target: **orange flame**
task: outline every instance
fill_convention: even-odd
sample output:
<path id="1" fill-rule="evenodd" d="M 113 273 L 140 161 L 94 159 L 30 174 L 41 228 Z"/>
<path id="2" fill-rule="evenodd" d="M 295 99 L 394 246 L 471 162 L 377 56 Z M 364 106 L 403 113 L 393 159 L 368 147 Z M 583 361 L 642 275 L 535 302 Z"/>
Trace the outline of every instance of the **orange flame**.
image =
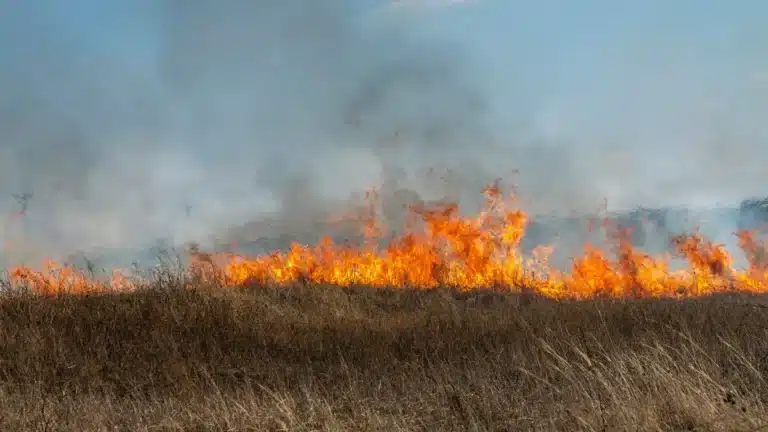
<path id="1" fill-rule="evenodd" d="M 378 245 L 383 232 L 375 203 L 379 195 L 374 191 L 367 195 L 368 203 L 358 216 L 366 240 L 358 247 L 339 244 L 327 237 L 314 246 L 294 244 L 288 250 L 251 258 L 229 254 L 210 255 L 192 248 L 188 273 L 194 280 L 229 286 L 241 286 L 250 284 L 283 285 L 302 283 L 322 285 L 430 288 L 448 286 L 466 290 L 488 288 L 531 291 L 554 298 L 629 297 L 669 297 L 694 296 L 726 291 L 768 292 L 768 256 L 765 248 L 752 232 L 742 231 L 736 234 L 749 262 L 749 268 L 741 270 L 733 267 L 733 259 L 724 246 L 711 242 L 697 232 L 670 239 L 676 255 L 688 263 L 689 269 L 670 270 L 670 256 L 650 256 L 633 247 L 629 230 L 603 225 L 615 242 L 615 250 L 610 253 L 587 243 L 583 255 L 574 258 L 570 271 L 560 272 L 547 263 L 553 247 L 543 245 L 533 251 L 532 257 L 524 257 L 519 249 L 528 221 L 527 213 L 511 206 L 515 195 L 504 198 L 498 182 L 484 188 L 486 203 L 477 217 L 462 217 L 456 203 L 410 206 L 410 213 L 421 221 L 419 227 L 412 227 L 383 246 Z M 117 271 L 108 282 L 98 282 L 76 270 L 47 262 L 45 271 L 34 271 L 26 267 L 16 267 L 10 273 L 11 284 L 28 286 L 39 292 L 92 292 L 109 288 L 126 290 L 135 289 L 137 283 Z"/>
<path id="2" fill-rule="evenodd" d="M 9 276 L 10 281 L 17 285 L 27 286 L 37 292 L 47 294 L 54 294 L 64 292 L 82 294 L 100 292 L 107 290 L 129 291 L 135 289 L 135 284 L 119 270 L 114 270 L 108 281 L 101 281 L 84 272 L 74 268 L 59 265 L 49 260 L 44 263 L 44 271 L 36 271 L 24 266 L 16 267 L 11 270 Z"/>

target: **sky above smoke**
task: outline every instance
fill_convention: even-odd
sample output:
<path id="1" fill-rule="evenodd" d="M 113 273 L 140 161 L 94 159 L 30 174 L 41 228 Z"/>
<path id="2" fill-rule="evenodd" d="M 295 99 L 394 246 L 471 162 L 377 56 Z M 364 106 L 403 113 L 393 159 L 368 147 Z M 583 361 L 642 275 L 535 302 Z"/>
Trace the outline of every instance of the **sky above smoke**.
<path id="1" fill-rule="evenodd" d="M 652 1 L 619 4 L 608 0 L 519 2 L 504 1 L 416 2 L 404 8 L 372 0 L 233 0 L 225 2 L 194 0 L 34 1 L 0 0 L 0 209 L 6 215 L 2 235 L 18 249 L 22 235 L 31 255 L 98 247 L 139 247 L 166 236 L 181 241 L 197 239 L 272 212 L 298 225 L 305 216 L 370 185 L 385 182 L 437 198 L 446 192 L 423 179 L 424 168 L 453 169 L 452 194 L 464 199 L 479 198 L 478 187 L 500 176 L 519 185 L 525 203 L 535 211 L 596 212 L 606 198 L 610 209 L 646 205 L 715 205 L 766 193 L 765 155 L 768 151 L 768 33 L 761 19 L 768 11 L 764 2 Z M 10 194 L 33 192 L 24 226 L 10 215 L 20 207 Z"/>

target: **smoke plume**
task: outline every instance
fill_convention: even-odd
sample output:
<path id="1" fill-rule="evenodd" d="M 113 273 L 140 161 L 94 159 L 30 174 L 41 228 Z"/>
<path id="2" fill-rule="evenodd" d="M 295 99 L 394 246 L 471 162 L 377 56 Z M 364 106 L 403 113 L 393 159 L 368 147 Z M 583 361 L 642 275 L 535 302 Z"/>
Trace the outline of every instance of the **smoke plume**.
<path id="1" fill-rule="evenodd" d="M 423 32 L 417 19 L 400 19 L 399 12 L 368 14 L 365 1 L 270 0 L 115 2 L 110 6 L 79 0 L 66 7 L 53 1 L 17 2 L 0 0 L 0 202 L 5 215 L 3 256 L 13 261 L 34 262 L 43 257 L 118 248 L 142 250 L 162 238 L 176 244 L 191 241 L 207 242 L 215 234 L 227 240 L 318 234 L 330 216 L 360 200 L 354 193 L 381 184 L 387 218 L 396 226 L 406 203 L 444 198 L 457 199 L 471 209 L 480 201 L 480 187 L 500 176 L 519 185 L 522 203 L 534 213 L 596 213 L 607 196 L 610 206 L 693 204 L 696 197 L 747 196 L 760 192 L 753 184 L 764 179 L 751 155 L 758 147 L 757 113 L 767 105 L 743 96 L 748 88 L 712 90 L 720 111 L 704 110 L 705 97 L 697 93 L 710 82 L 683 75 L 697 66 L 691 58 L 678 61 L 679 76 L 650 68 L 661 64 L 655 55 L 641 60 L 609 55 L 605 76 L 624 76 L 625 81 L 600 80 L 602 88 L 560 89 L 552 83 L 515 81 L 512 69 L 488 73 L 500 60 L 483 61 L 473 45 Z M 12 194 L 32 193 L 24 215 Z M 529 85 L 549 89 L 522 97 Z M 732 148 L 724 151 L 713 138 L 726 140 Z M 700 126 L 706 119 L 717 131 Z M 525 57 L 514 64 L 524 69 Z"/>

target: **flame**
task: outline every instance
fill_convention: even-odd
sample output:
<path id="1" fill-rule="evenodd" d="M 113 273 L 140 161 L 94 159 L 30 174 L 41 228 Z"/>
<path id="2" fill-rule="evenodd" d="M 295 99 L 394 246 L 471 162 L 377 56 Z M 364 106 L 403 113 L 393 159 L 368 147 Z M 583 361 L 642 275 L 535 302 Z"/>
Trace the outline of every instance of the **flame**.
<path id="1" fill-rule="evenodd" d="M 60 265 L 46 259 L 43 271 L 37 271 L 25 266 L 16 267 L 10 270 L 9 279 L 14 284 L 29 287 L 37 292 L 45 294 L 52 294 L 64 292 L 82 294 L 101 292 L 108 290 L 130 291 L 136 287 L 135 283 L 120 270 L 114 270 L 107 281 L 103 281 L 83 271 L 70 267 Z"/>
<path id="2" fill-rule="evenodd" d="M 749 263 L 748 269 L 734 269 L 732 257 L 723 245 L 713 243 L 697 232 L 672 238 L 673 254 L 650 256 L 631 245 L 631 231 L 604 223 L 600 226 L 606 230 L 614 245 L 612 252 L 586 243 L 582 256 L 575 257 L 569 271 L 558 271 L 548 264 L 548 258 L 554 248 L 546 245 L 536 248 L 528 258 L 518 250 L 529 220 L 526 212 L 514 207 L 515 194 L 504 197 L 497 181 L 483 190 L 486 200 L 481 212 L 475 217 L 461 216 L 457 203 L 447 202 L 410 206 L 412 220 L 406 232 L 382 244 L 384 228 L 381 224 L 376 203 L 380 196 L 375 190 L 367 193 L 367 204 L 356 213 L 365 240 L 358 246 L 336 243 L 328 236 L 313 246 L 294 244 L 287 250 L 250 258 L 233 254 L 208 254 L 192 248 L 187 272 L 193 281 L 217 284 L 222 286 L 312 284 L 320 285 L 430 288 L 448 286 L 466 290 L 489 288 L 530 291 L 554 298 L 631 297 L 671 297 L 696 296 L 727 291 L 768 292 L 768 255 L 765 247 L 751 231 L 741 231 L 736 234 Z M 41 272 L 25 267 L 16 267 L 10 271 L 10 284 L 27 286 L 42 293 L 65 292 L 85 293 L 110 289 L 135 290 L 139 283 L 116 271 L 109 280 L 100 282 L 75 269 L 57 265 L 49 261 Z M 688 269 L 672 270 L 669 263 L 673 255 L 688 262 Z"/>

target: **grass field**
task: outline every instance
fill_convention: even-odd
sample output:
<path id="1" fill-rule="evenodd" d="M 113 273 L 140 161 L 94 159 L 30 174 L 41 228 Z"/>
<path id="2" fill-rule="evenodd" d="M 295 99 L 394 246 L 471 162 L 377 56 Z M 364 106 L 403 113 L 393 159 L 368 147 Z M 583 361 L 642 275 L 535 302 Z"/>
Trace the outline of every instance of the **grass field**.
<path id="1" fill-rule="evenodd" d="M 749 265 L 738 269 L 729 250 L 696 232 L 671 237 L 670 247 L 689 267 L 671 271 L 667 256 L 650 256 L 633 246 L 629 230 L 606 223 L 604 229 L 614 248 L 600 249 L 587 244 L 566 272 L 547 266 L 547 246 L 527 260 L 518 249 L 529 223 L 527 214 L 505 204 L 498 185 L 486 187 L 487 204 L 476 217 L 461 217 L 455 202 L 410 210 L 422 219 L 421 231 L 406 232 L 380 248 L 375 206 L 364 208 L 359 221 L 366 241 L 355 246 L 324 240 L 314 246 L 294 244 L 289 250 L 251 257 L 205 252 L 191 245 L 184 260 L 134 275 L 117 270 L 104 278 L 47 260 L 43 268 L 11 267 L 0 295 L 0 426 L 3 430 L 124 431 L 222 430 L 353 431 L 465 430 L 469 431 L 610 430 L 768 431 L 768 256 L 759 232 L 737 231 L 738 243 Z"/>
<path id="2" fill-rule="evenodd" d="M 533 295 L 475 291 L 345 288 L 318 286 L 183 289 L 170 285 L 129 293 L 45 296 L 7 293 L 0 303 L 0 427 L 4 430 L 74 431 L 251 430 L 381 430 L 658 430 L 747 431 L 768 430 L 768 297 L 753 295 L 721 295 L 682 300 L 615 300 L 557 301 Z"/>

